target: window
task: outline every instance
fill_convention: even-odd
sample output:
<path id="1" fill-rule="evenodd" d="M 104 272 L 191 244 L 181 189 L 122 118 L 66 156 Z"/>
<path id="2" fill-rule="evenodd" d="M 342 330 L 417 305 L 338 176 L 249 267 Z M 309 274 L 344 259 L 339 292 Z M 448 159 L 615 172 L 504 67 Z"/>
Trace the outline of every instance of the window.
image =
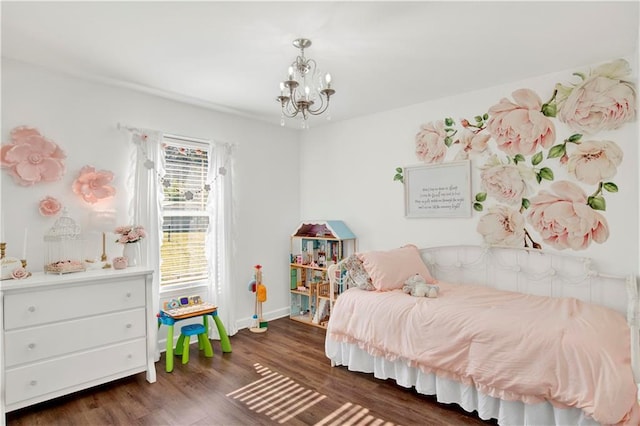
<path id="1" fill-rule="evenodd" d="M 207 208 L 207 200 L 210 190 L 208 176 L 211 152 L 209 144 L 165 136 L 163 141 L 162 154 L 164 158 L 165 173 L 162 182 L 164 198 L 161 203 L 163 220 L 162 231 L 160 278 L 161 287 L 176 285 L 192 285 L 203 284 L 208 281 L 209 271 L 206 253 L 207 234 L 211 216 Z"/>

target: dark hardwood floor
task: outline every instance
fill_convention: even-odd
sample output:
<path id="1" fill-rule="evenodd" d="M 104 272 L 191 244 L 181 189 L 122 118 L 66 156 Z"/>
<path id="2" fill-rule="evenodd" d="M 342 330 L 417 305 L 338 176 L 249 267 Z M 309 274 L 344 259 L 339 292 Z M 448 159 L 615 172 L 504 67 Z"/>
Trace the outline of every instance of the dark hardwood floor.
<path id="1" fill-rule="evenodd" d="M 147 384 L 143 373 L 7 414 L 7 425 L 285 425 L 341 425 L 345 424 L 380 425 L 488 425 L 496 422 L 485 422 L 453 405 L 438 404 L 434 398 L 417 394 L 414 390 L 400 387 L 393 382 L 374 379 L 372 375 L 350 372 L 344 367 L 332 367 L 324 354 L 324 330 L 284 318 L 270 322 L 266 333 L 256 334 L 244 329 L 231 338 L 233 353 L 222 354 L 218 341 L 213 341 L 214 358 L 207 358 L 198 351 L 196 343 L 191 345 L 189 363 L 183 366 L 176 357 L 174 372 L 166 374 L 164 353 L 156 365 L 157 383 Z"/>

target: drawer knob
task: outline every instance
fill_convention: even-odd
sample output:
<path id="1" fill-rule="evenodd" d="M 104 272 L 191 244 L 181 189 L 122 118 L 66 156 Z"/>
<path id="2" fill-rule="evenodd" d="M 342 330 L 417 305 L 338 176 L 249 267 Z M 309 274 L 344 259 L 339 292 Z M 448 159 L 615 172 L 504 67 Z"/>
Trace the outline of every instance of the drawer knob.
<path id="1" fill-rule="evenodd" d="M 131 292 L 127 292 L 126 295 L 126 297 L 129 297 L 127 298 L 131 297 Z"/>
<path id="2" fill-rule="evenodd" d="M 37 385 L 37 381 L 35 380 L 31 380 L 30 383 L 31 386 L 35 386 Z"/>
<path id="3" fill-rule="evenodd" d="M 35 343 L 31 343 L 28 345 L 28 349 L 31 350 L 33 350 L 35 347 L 36 346 Z"/>
<path id="4" fill-rule="evenodd" d="M 28 309 L 29 312 L 34 312 L 36 311 L 36 307 L 34 306 L 29 306 Z"/>
<path id="5" fill-rule="evenodd" d="M 127 357 L 129 359 L 133 358 L 132 357 L 132 354 L 128 354 Z"/>
<path id="6" fill-rule="evenodd" d="M 126 328 L 128 328 L 128 329 L 132 327 L 132 325 L 133 324 L 130 323 L 126 324 Z"/>

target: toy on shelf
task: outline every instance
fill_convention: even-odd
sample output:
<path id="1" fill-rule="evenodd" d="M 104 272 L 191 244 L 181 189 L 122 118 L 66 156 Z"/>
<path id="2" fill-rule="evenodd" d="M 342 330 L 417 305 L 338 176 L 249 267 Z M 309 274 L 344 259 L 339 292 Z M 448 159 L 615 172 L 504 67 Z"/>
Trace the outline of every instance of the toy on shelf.
<path id="1" fill-rule="evenodd" d="M 267 292 L 266 287 L 262 282 L 262 265 L 257 265 L 253 268 L 255 269 L 254 278 L 249 284 L 249 290 L 255 294 L 255 308 L 252 320 L 252 324 L 249 328 L 250 331 L 256 333 L 262 333 L 267 331 L 267 322 L 262 317 L 262 303 L 267 300 Z"/>

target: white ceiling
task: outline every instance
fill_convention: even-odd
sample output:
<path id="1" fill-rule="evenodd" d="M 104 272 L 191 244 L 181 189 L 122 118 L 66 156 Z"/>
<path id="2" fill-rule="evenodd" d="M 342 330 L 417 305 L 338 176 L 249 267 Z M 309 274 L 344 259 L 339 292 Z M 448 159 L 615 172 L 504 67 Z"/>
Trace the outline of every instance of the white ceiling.
<path id="1" fill-rule="evenodd" d="M 336 92 L 330 110 L 333 121 L 379 112 L 560 70 L 575 68 L 631 54 L 638 49 L 638 1 L 614 2 L 456 2 L 265 2 L 16 2 L 2 1 L 2 56 L 101 81 L 119 84 L 212 108 L 279 123 L 278 86 L 298 51 L 291 44 L 296 37 L 307 37 L 314 42 L 305 55 L 316 60 L 323 71 L 332 73 Z M 325 121 L 317 118 L 313 127 Z"/>

